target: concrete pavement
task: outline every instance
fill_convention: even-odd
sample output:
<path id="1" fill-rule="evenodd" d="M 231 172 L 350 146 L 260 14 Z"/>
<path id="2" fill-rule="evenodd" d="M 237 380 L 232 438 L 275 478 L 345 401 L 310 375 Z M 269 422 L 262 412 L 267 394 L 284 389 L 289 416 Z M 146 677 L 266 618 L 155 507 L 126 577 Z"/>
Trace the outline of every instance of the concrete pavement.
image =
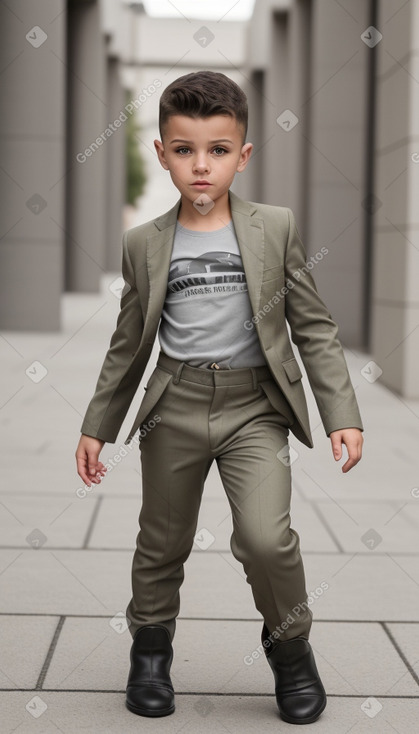
<path id="1" fill-rule="evenodd" d="M 104 276 L 100 295 L 67 294 L 63 299 L 63 332 L 55 334 L 4 332 L 0 347 L 5 377 L 2 382 L 0 420 L 3 452 L 0 506 L 0 635 L 1 641 L 0 678 L 1 732 L 55 733 L 160 732 L 204 733 L 294 731 L 293 725 L 281 721 L 276 706 L 272 674 L 264 657 L 251 654 L 259 647 L 262 624 L 243 570 L 230 552 L 231 513 L 214 461 L 207 479 L 198 524 L 215 538 L 208 547 L 198 539 L 187 563 L 175 638 L 172 677 L 176 695 L 176 712 L 170 716 L 153 720 L 133 715 L 124 705 L 131 639 L 122 615 L 131 596 L 130 572 L 141 504 L 141 478 L 138 445 L 117 461 L 104 480 L 81 498 L 76 492 L 83 485 L 76 472 L 75 454 L 82 418 L 93 391 L 120 307 L 113 290 L 120 273 Z M 362 461 L 345 476 L 340 469 L 345 459 L 335 463 L 302 365 L 315 447 L 309 450 L 291 434 L 293 487 L 292 524 L 299 534 L 314 619 L 310 640 L 328 697 L 328 706 L 312 730 L 324 734 L 411 733 L 417 730 L 419 683 L 419 517 L 418 432 L 419 402 L 399 397 L 369 378 L 370 355 L 344 350 L 365 426 Z M 120 452 L 160 349 L 156 339 L 153 355 L 116 444 L 106 444 L 100 456 L 104 463 Z M 323 582 L 327 587 L 321 595 L 315 592 Z"/>

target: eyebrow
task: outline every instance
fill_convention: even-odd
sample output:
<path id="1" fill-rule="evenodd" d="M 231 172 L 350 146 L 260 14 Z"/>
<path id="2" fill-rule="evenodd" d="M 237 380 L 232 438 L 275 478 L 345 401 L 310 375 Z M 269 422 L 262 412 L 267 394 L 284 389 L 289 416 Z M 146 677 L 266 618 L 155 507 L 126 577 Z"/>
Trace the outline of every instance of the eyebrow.
<path id="1" fill-rule="evenodd" d="M 232 145 L 232 141 L 228 139 L 218 139 L 216 140 L 210 141 L 210 144 L 213 144 L 223 142 L 231 143 Z M 170 144 L 177 143 L 190 143 L 194 141 L 190 141 L 181 139 L 173 139 L 170 143 Z"/>

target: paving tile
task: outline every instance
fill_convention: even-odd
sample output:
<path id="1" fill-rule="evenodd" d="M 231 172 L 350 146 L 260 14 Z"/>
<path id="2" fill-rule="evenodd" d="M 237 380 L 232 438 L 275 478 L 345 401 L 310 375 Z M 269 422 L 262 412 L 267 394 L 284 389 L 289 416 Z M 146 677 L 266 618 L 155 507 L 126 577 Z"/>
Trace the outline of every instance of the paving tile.
<path id="1" fill-rule="evenodd" d="M 275 734 L 279 731 L 293 733 L 295 725 L 284 722 L 280 719 L 274 696 L 217 696 L 205 695 L 191 696 L 178 694 L 175 699 L 176 710 L 172 715 L 155 719 L 134 715 L 125 706 L 125 693 L 92 693 L 74 692 L 70 693 L 39 691 L 33 695 L 39 697 L 41 706 L 48 706 L 38 719 L 34 719 L 24 707 L 34 699 L 30 692 L 0 692 L 0 699 L 4 734 L 11 734 L 16 730 L 21 734 L 32 734 L 37 731 L 46 734 L 57 734 L 57 730 L 67 734 L 77 734 L 81 731 L 87 731 L 91 734 L 114 734 L 122 731 L 126 734 L 137 734 L 139 729 L 146 734 L 155 734 L 156 730 L 170 734 L 230 734 L 240 731 L 244 734 L 260 734 L 260 731 Z M 322 734 L 346 734 L 350 731 L 359 734 L 411 734 L 416 731 L 417 719 L 417 701 L 410 699 L 385 698 L 377 700 L 382 709 L 371 719 L 360 707 L 365 704 L 366 697 L 350 698 L 330 697 L 320 719 L 312 725 Z"/>
<path id="2" fill-rule="evenodd" d="M 30 461 L 19 465 L 20 455 L 7 450 L 10 461 L 2 471 L 2 490 L 0 498 L 13 493 L 13 496 L 37 497 L 42 496 L 67 496 L 69 502 L 77 497 L 77 490 L 84 485 L 76 470 L 75 452 L 80 434 L 72 432 L 70 450 L 68 437 L 60 439 L 54 434 L 54 441 L 41 441 L 30 456 Z M 106 444 L 99 459 L 105 463 L 112 460 L 115 466 L 108 470 L 107 475 L 100 485 L 92 485 L 92 496 L 104 491 L 108 495 L 113 493 L 117 496 L 128 493 L 135 498 L 141 490 L 141 476 L 139 463 L 135 454 L 126 456 L 117 464 L 114 458 L 119 450 L 120 443 L 115 444 Z"/>
<path id="3" fill-rule="evenodd" d="M 221 693 L 238 692 L 269 693 L 272 689 L 273 677 L 260 646 L 260 635 L 262 626 L 260 622 L 214 621 L 199 621 L 179 620 L 176 631 L 175 644 L 182 661 L 179 672 L 180 682 L 186 689 Z M 313 625 L 310 637 L 319 671 L 328 695 L 361 695 L 366 692 L 375 695 L 417 695 L 417 685 L 410 675 L 405 675 L 406 667 L 382 628 L 380 624 L 321 622 Z M 221 660 L 223 664 L 214 671 L 211 660 Z M 205 642 L 214 653 L 209 658 L 206 652 Z M 398 688 L 397 693 L 391 689 L 397 682 Z M 253 652 L 259 655 L 252 659 Z"/>
<path id="4" fill-rule="evenodd" d="M 115 497 L 108 497 L 104 496 L 90 540 L 89 547 L 94 548 L 134 548 L 139 526 L 138 518 L 140 513 L 143 497 L 119 499 Z M 231 531 L 231 514 L 229 505 L 226 498 L 203 497 L 198 518 L 198 529 L 204 527 L 210 530 L 215 537 L 215 541 L 211 546 L 213 550 L 228 550 Z"/>
<path id="5" fill-rule="evenodd" d="M 0 675 L 0 689 L 9 688 L 23 688 L 34 689 L 38 680 L 59 620 L 57 616 L 0 615 L 1 664 Z"/>
<path id="6" fill-rule="evenodd" d="M 3 592 L 0 611 L 9 612 L 68 614 L 112 614 L 125 609 L 131 595 L 131 573 L 132 553 L 128 551 L 62 551 L 34 550 L 23 551 L 11 549 L 0 552 L 0 569 Z M 304 558 L 307 593 L 313 592 L 324 580 L 330 586 L 323 595 L 315 599 L 311 609 L 317 619 L 419 621 L 419 608 L 417 602 L 419 572 L 416 558 L 412 556 L 370 556 L 367 563 L 364 555 L 351 555 L 307 554 Z M 241 564 L 229 553 L 219 552 L 211 553 L 199 550 L 191 554 L 185 565 L 185 578 L 180 590 L 182 616 L 194 617 L 256 619 L 260 616 L 254 605 L 252 593 Z"/>
<path id="7" fill-rule="evenodd" d="M 142 499 L 128 497 L 122 498 L 110 497 L 103 493 L 103 498 L 88 545 L 89 548 L 134 548 L 137 534 L 139 529 L 138 518 L 141 508 Z M 210 532 L 215 538 L 211 546 L 211 550 L 230 552 L 230 538 L 233 528 L 231 510 L 226 496 L 203 496 L 198 517 L 197 532 L 204 528 Z M 291 511 L 292 525 L 299 532 L 302 551 L 336 551 L 336 545 L 325 529 L 311 505 L 297 499 L 293 502 Z M 199 546 L 194 543 L 194 550 L 198 550 Z"/>
<path id="8" fill-rule="evenodd" d="M 89 548 L 132 548 L 134 551 L 136 538 L 139 530 L 138 517 L 140 512 L 142 500 L 141 495 L 137 498 L 131 497 L 120 498 L 114 497 L 109 497 L 103 493 L 103 498 L 88 545 Z"/>
<path id="9" fill-rule="evenodd" d="M 260 636 L 263 623 L 221 620 L 188 620 L 178 619 L 174 641 L 174 657 L 172 668 L 174 689 L 180 692 L 266 694 L 274 690 L 274 678 L 263 653 Z M 417 695 L 417 684 L 406 671 L 406 666 L 382 628 L 379 624 L 325 622 L 314 625 L 310 638 L 319 671 L 328 695 L 361 695 L 366 692 L 376 695 Z M 67 618 L 61 632 L 44 684 L 45 689 L 116 690 L 124 689 L 129 668 L 129 655 L 131 636 L 128 630 L 119 635 L 106 619 Z"/>
<path id="10" fill-rule="evenodd" d="M 376 696 L 418 695 L 418 685 L 409 673 L 405 664 L 380 624 L 376 623 L 332 622 L 314 622 L 310 636 L 320 674 L 325 683 L 327 692 L 336 695 L 359 695 L 366 694 Z"/>
<path id="11" fill-rule="evenodd" d="M 407 408 L 403 408 L 403 417 L 391 412 L 389 405 L 392 399 L 390 391 L 382 396 L 382 406 L 372 405 L 373 414 L 365 419 L 364 443 L 361 461 L 346 474 L 340 470 L 347 458 L 346 446 L 343 446 L 343 458 L 336 462 L 332 456 L 330 439 L 325 436 L 322 424 L 313 433 L 314 448 L 310 449 L 294 439 L 294 447 L 300 456 L 292 465 L 292 472 L 295 483 L 302 495 L 308 499 L 326 499 L 330 496 L 335 499 L 382 501 L 387 500 L 405 501 L 411 499 L 410 490 L 417 485 L 417 420 Z M 388 418 L 390 413 L 393 419 L 390 425 Z M 373 416 L 377 424 L 370 425 Z M 382 426 L 386 426 L 385 433 Z"/>
<path id="12" fill-rule="evenodd" d="M 300 501 L 298 497 L 291 500 L 291 525 L 300 534 L 300 544 L 302 552 L 306 551 L 335 551 L 337 547 L 317 516 L 312 506 L 305 502 Z M 211 550 L 230 551 L 230 539 L 233 528 L 231 508 L 226 497 L 218 499 L 212 499 L 206 502 L 204 497 L 201 504 L 197 527 L 198 531 L 203 528 L 208 529 L 216 539 L 211 546 Z"/>
<path id="13" fill-rule="evenodd" d="M 245 664 L 244 658 L 252 653 L 260 644 L 261 623 L 207 620 L 203 621 L 178 619 L 174 644 L 174 660 L 172 666 L 172 678 L 175 689 L 180 692 L 214 692 L 221 693 L 242 692 L 271 692 L 273 679 L 271 671 L 266 661 L 256 669 L 256 665 Z M 117 634 L 106 619 L 66 618 L 45 682 L 45 688 L 56 688 L 94 690 L 119 690 L 125 688 L 129 667 L 129 655 L 132 639 L 128 630 L 121 634 Z M 221 672 L 218 662 L 223 661 Z"/>
<path id="14" fill-rule="evenodd" d="M 417 681 L 419 677 L 419 624 L 415 623 L 408 624 L 402 623 L 389 623 L 386 626 L 412 669 Z M 399 686 L 394 686 L 390 692 L 393 695 L 397 695 Z M 404 684 L 404 680 L 400 680 L 400 685 Z M 409 672 L 409 677 L 413 675 Z"/>
<path id="15" fill-rule="evenodd" d="M 110 552 L 103 555 L 95 551 L 67 551 L 37 550 L 3 550 L 0 554 L 0 568 L 2 587 L 2 595 L 0 611 L 11 613 L 84 614 L 108 614 L 112 616 L 119 611 L 124 611 L 131 596 L 130 577 L 131 554 L 115 553 Z"/>
<path id="16" fill-rule="evenodd" d="M 316 510 L 314 503 L 305 502 L 294 496 L 291 501 L 291 525 L 298 533 L 300 537 L 300 548 L 303 555 L 307 552 L 336 552 L 338 547 L 331 534 L 325 527 Z"/>
<path id="17" fill-rule="evenodd" d="M 419 569 L 416 558 L 408 556 L 398 556 L 396 561 L 386 556 L 368 558 L 368 563 L 364 556 L 308 554 L 303 556 L 307 592 L 314 590 L 324 581 L 329 585 L 328 591 L 314 601 L 312 608 L 316 618 L 333 619 L 358 619 L 419 620 L 419 609 L 417 602 Z M 224 572 L 219 564 L 215 565 L 210 558 L 205 558 L 205 551 L 199 554 L 192 554 L 185 569 L 185 580 L 183 586 L 183 615 L 204 617 L 204 608 L 210 610 L 206 616 L 221 617 L 255 618 L 256 610 L 251 607 L 251 591 L 241 566 L 230 554 L 221 554 L 227 567 Z M 236 577 L 241 577 L 248 589 L 248 597 L 243 598 L 243 584 L 239 584 Z M 240 613 L 237 607 L 239 603 L 244 604 Z M 205 586 L 201 583 L 205 577 Z M 194 592 L 199 589 L 199 594 Z"/>
<path id="18" fill-rule="evenodd" d="M 312 610 L 316 618 L 327 619 L 358 620 L 419 621 L 418 591 L 419 577 L 419 570 L 416 556 L 400 555 L 394 557 L 385 555 L 375 557 L 372 551 L 370 556 L 353 554 L 331 555 L 307 555 L 303 558 L 305 565 L 307 585 L 308 589 L 313 589 L 323 581 L 327 582 L 329 589 L 313 603 Z"/>
<path id="19" fill-rule="evenodd" d="M 95 500 L 89 497 L 85 498 L 83 502 L 75 495 L 68 497 L 59 496 L 11 495 L 2 494 L 0 498 L 0 534 L 2 546 L 33 547 L 36 543 L 38 548 L 53 546 L 74 548 L 81 547 L 88 528 L 95 504 Z"/>
<path id="20" fill-rule="evenodd" d="M 127 628 L 121 633 L 116 631 L 117 627 L 111 626 L 113 618 L 87 618 L 67 617 L 61 631 L 44 683 L 44 688 L 62 689 L 101 690 L 124 690 L 129 670 L 129 653 L 132 640 L 131 634 Z"/>
<path id="21" fill-rule="evenodd" d="M 382 553 L 402 552 L 419 554 L 419 501 L 411 497 L 410 493 L 406 493 L 407 496 L 399 501 L 369 502 L 343 501 L 338 503 L 321 501 L 317 503 L 318 512 L 323 516 L 327 524 L 338 538 L 341 546 L 345 552 L 357 552 L 371 549 L 371 554 L 376 549 Z"/>
<path id="22" fill-rule="evenodd" d="M 360 462 L 345 474 L 341 471 L 344 461 L 335 462 L 331 454 L 330 448 L 326 451 L 316 446 L 312 451 L 317 453 L 310 458 L 292 465 L 293 471 L 293 480 L 295 489 L 307 500 L 355 501 L 373 501 L 379 503 L 386 501 L 398 501 L 400 505 L 412 498 L 410 492 L 412 488 L 418 485 L 417 474 L 414 468 L 404 471 L 400 468 L 403 463 L 403 457 L 398 458 L 398 468 L 389 469 L 387 473 L 382 470 L 375 470 L 375 466 L 382 461 L 382 457 L 385 453 L 385 448 L 381 446 L 379 451 L 372 459 L 364 454 Z"/>
<path id="23" fill-rule="evenodd" d="M 83 731 L 106 733 L 166 730 L 185 734 L 229 732 L 293 731 L 295 727 L 279 720 L 273 690 L 273 676 L 263 656 L 246 666 L 243 656 L 259 645 L 262 622 L 243 569 L 230 552 L 231 512 L 214 459 L 206 481 L 197 527 L 209 527 L 216 540 L 206 552 L 195 545 L 185 567 L 172 670 L 177 692 L 176 714 L 157 721 L 133 715 L 124 704 L 131 637 L 128 631 L 120 635 L 108 624 L 117 612 L 124 613 L 131 594 L 131 566 L 138 526 L 142 484 L 140 454 L 138 446 L 117 462 L 101 485 L 76 503 L 76 491 L 80 484 L 74 454 L 80 434 L 81 418 L 93 391 L 118 311 L 118 301 L 109 295 L 108 285 L 115 275 L 104 276 L 100 295 L 64 294 L 63 301 L 64 328 L 60 334 L 13 333 L 9 335 L 18 352 L 48 363 L 48 378 L 37 386 L 28 381 L 13 350 L 6 348 L 4 362 L 10 377 L 0 418 L 4 455 L 0 501 L 0 543 L 11 547 L 0 551 L 0 608 L 1 674 L 0 695 L 2 731 L 78 734 Z M 400 398 L 378 383 L 368 384 L 359 371 L 371 357 L 353 350 L 345 352 L 365 424 L 363 460 L 346 475 L 340 471 L 346 457 L 335 463 L 309 384 L 304 376 L 315 449 L 309 449 L 290 434 L 290 443 L 299 453 L 292 465 L 293 495 L 291 510 L 292 526 L 298 531 L 314 620 L 310 637 L 329 703 L 316 728 L 323 734 L 410 734 L 417 729 L 418 687 L 402 656 L 419 675 L 418 541 L 419 500 L 410 493 L 417 484 L 417 422 L 419 402 Z M 76 689 L 68 691 L 33 691 L 60 614 L 76 615 L 65 619 L 44 685 Z M 100 458 L 106 461 L 119 453 L 144 393 L 140 385 L 116 443 L 106 444 Z M 35 720 L 24 706 L 36 694 L 49 705 L 44 714 Z M 29 547 L 25 538 L 37 526 L 48 538 L 39 551 Z M 361 535 L 372 527 L 384 538 L 372 551 L 361 540 Z M 360 709 L 368 696 L 376 697 L 382 709 L 371 719 Z M 141 384 L 147 381 L 156 364 L 159 348 L 157 340 Z M 95 507 L 99 507 L 88 549 L 81 550 Z M 26 462 L 22 462 L 21 424 L 32 438 L 25 446 Z M 321 596 L 314 593 L 323 581 L 330 587 Z M 25 652 L 25 656 L 16 654 L 16 639 Z M 84 346 L 94 336 L 95 351 Z M 391 640 L 379 620 L 387 620 Z"/>

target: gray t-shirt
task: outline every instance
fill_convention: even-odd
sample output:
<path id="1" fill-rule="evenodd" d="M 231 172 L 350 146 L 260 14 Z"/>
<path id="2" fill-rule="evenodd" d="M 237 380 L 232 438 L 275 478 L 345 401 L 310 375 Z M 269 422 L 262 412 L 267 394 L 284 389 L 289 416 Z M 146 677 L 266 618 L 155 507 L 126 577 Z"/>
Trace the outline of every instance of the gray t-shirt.
<path id="1" fill-rule="evenodd" d="M 203 232 L 187 229 L 177 222 L 176 227 L 166 295 L 158 335 L 161 349 L 168 355 L 196 367 L 207 367 L 215 361 L 222 369 L 266 365 L 266 360 L 261 349 L 256 329 L 246 329 L 244 324 L 252 318 L 253 314 L 248 294 L 246 277 L 234 228 L 233 220 L 227 226 L 215 231 Z"/>

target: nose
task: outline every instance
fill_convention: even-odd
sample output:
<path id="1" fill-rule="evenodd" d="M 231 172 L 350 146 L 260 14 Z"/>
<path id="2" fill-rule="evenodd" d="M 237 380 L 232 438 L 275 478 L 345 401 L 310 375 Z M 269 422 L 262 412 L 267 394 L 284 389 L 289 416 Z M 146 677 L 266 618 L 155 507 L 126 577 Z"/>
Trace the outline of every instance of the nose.
<path id="1" fill-rule="evenodd" d="M 209 171 L 209 164 L 208 159 L 206 153 L 202 152 L 201 153 L 197 153 L 195 157 L 194 156 L 193 167 L 194 171 L 198 172 Z"/>

